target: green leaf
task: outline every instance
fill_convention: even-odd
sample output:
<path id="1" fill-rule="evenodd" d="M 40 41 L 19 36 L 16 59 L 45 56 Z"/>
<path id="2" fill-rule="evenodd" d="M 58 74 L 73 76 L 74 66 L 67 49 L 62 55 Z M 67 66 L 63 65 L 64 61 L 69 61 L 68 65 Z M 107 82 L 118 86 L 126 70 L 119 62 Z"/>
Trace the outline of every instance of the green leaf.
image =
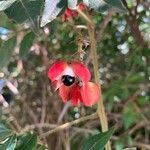
<path id="1" fill-rule="evenodd" d="M 129 105 L 128 106 L 124 108 L 123 113 L 123 124 L 125 128 L 126 129 L 127 129 L 132 126 L 136 121 L 137 123 L 137 119 L 138 120 L 140 116 L 138 112 L 136 110 L 134 106 L 134 105 L 131 104 Z"/>
<path id="2" fill-rule="evenodd" d="M 20 56 L 23 58 L 28 54 L 29 50 L 33 43 L 35 36 L 36 35 L 32 32 L 31 32 L 27 34 L 26 34 L 24 38 L 21 43 L 20 48 Z"/>
<path id="3" fill-rule="evenodd" d="M 132 83 L 140 83 L 140 82 L 144 81 L 145 77 L 144 75 L 143 77 L 141 73 L 137 73 L 135 74 L 128 75 L 130 76 L 127 78 L 127 82 Z"/>
<path id="4" fill-rule="evenodd" d="M 25 134 L 20 136 L 18 140 L 18 144 L 16 150 L 34 150 L 36 148 L 37 142 L 37 135 L 33 133 L 28 132 L 26 133 Z"/>
<path id="5" fill-rule="evenodd" d="M 115 142 L 115 150 L 122 150 L 124 146 L 124 139 L 121 138 Z"/>
<path id="6" fill-rule="evenodd" d="M 109 129 L 111 130 L 95 135 L 90 137 L 86 140 L 81 149 L 82 150 L 103 150 L 105 146 L 111 137 L 114 132 L 114 128 Z"/>
<path id="7" fill-rule="evenodd" d="M 140 107 L 145 107 L 143 106 L 149 105 L 150 101 L 149 103 L 149 98 L 146 96 L 139 96 L 137 100 L 137 102 Z"/>
<path id="8" fill-rule="evenodd" d="M 126 12 L 126 9 L 121 0 L 104 0 L 105 2 L 109 4 L 109 5 L 114 7 L 124 12 L 125 10 Z"/>
<path id="9" fill-rule="evenodd" d="M 31 27 L 33 31 L 37 31 L 39 28 L 39 20 L 43 4 L 43 0 L 19 0 L 17 1 L 11 5 L 8 9 L 5 10 L 6 15 L 13 20 L 18 23 L 27 23 Z"/>
<path id="10" fill-rule="evenodd" d="M 143 55 L 147 57 L 148 56 L 150 56 L 150 48 L 144 48 L 146 49 L 142 52 L 143 54 Z"/>
<path id="11" fill-rule="evenodd" d="M 114 9 L 122 12 L 125 12 L 126 8 L 125 10 L 125 7 L 121 1 L 122 0 L 83 0 L 83 1 L 88 7 L 93 9 L 97 11 L 102 13 L 112 8 L 116 8 Z"/>
<path id="12" fill-rule="evenodd" d="M 35 150 L 48 150 L 44 145 L 40 145 L 38 144 Z"/>
<path id="13" fill-rule="evenodd" d="M 46 0 L 45 3 L 44 10 L 42 15 L 41 22 L 40 26 L 42 27 L 46 25 L 48 23 L 54 20 L 61 12 L 67 8 L 67 0 L 62 0 L 64 1 L 60 0 L 53 0 L 49 1 L 51 0 Z"/>
<path id="14" fill-rule="evenodd" d="M 102 13 L 108 10 L 110 7 L 105 1 L 101 0 L 83 0 L 84 3 L 90 8 Z"/>
<path id="15" fill-rule="evenodd" d="M 72 9 L 76 8 L 77 4 L 77 0 L 68 0 L 68 7 Z"/>
<path id="16" fill-rule="evenodd" d="M 10 137 L 7 141 L 2 144 L 0 144 L 0 150 L 15 150 L 17 140 L 16 135 L 14 135 Z"/>
<path id="17" fill-rule="evenodd" d="M 3 11 L 11 6 L 16 0 L 6 0 L 8 1 L 4 0 L 2 1 L 0 1 L 0 11 Z"/>
<path id="18" fill-rule="evenodd" d="M 10 39 L 9 39 L 3 43 L 1 48 L 0 49 L 0 69 L 6 66 L 7 66 L 8 62 L 9 63 L 12 53 L 14 50 L 14 48 L 16 44 L 16 38 L 12 38 Z"/>
<path id="19" fill-rule="evenodd" d="M 0 126 L 0 141 L 3 141 L 4 140 L 13 134 L 13 131 L 7 127 L 5 127 L 7 126 L 1 123 Z"/>

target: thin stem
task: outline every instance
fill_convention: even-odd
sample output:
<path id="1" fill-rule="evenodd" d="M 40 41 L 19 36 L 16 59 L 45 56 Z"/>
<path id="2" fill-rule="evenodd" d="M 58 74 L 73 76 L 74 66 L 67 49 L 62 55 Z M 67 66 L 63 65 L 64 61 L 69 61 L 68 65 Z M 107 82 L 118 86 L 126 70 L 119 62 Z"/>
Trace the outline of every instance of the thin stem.
<path id="1" fill-rule="evenodd" d="M 101 92 L 100 77 L 99 69 L 98 65 L 97 50 L 96 46 L 97 42 L 96 44 L 95 33 L 95 28 L 92 26 L 88 25 L 89 39 L 90 37 L 91 47 L 91 53 L 93 66 L 94 70 L 95 81 L 99 86 Z M 102 130 L 104 132 L 108 130 L 108 124 L 107 117 L 106 115 L 104 106 L 103 101 L 102 95 L 100 95 L 100 100 L 98 101 L 98 105 L 97 112 L 99 117 Z M 111 150 L 111 146 L 109 141 L 106 145 L 106 150 Z"/>
<path id="2" fill-rule="evenodd" d="M 93 26 L 94 26 L 94 24 L 90 18 L 78 8 L 77 10 L 76 10 L 83 19 L 89 24 Z"/>
<path id="3" fill-rule="evenodd" d="M 89 35 L 91 44 L 91 51 L 92 61 L 94 69 L 95 82 L 99 85 L 101 91 L 100 79 L 100 76 L 98 64 L 97 57 L 96 46 L 96 42 L 95 38 L 94 29 L 92 27 L 88 26 L 89 30 L 87 31 L 89 31 Z M 102 97 L 101 95 L 99 102 L 98 103 L 98 109 L 97 111 L 99 115 L 101 121 L 102 127 L 102 131 L 106 131 L 108 129 L 108 125 L 106 116 Z"/>
<path id="4" fill-rule="evenodd" d="M 89 15 L 84 14 L 84 16 L 82 11 L 77 10 L 79 14 L 86 22 L 88 27 L 88 31 L 90 40 L 91 48 L 91 52 L 92 60 L 94 71 L 95 82 L 99 85 L 100 90 L 101 92 L 100 77 L 99 69 L 98 65 L 97 50 L 97 44 L 95 36 L 95 26 L 91 19 L 90 19 Z M 108 130 L 108 122 L 104 107 L 102 95 L 100 95 L 100 100 L 98 101 L 98 105 L 97 112 L 99 117 L 102 130 L 104 132 Z M 107 150 L 111 150 L 111 147 L 110 142 L 108 142 L 105 147 L 106 149 Z"/>
<path id="5" fill-rule="evenodd" d="M 82 122 L 93 119 L 97 118 L 97 113 L 94 113 L 94 114 L 83 117 L 75 120 L 71 122 L 68 122 L 59 126 L 58 126 L 55 128 L 47 132 L 42 134 L 41 137 L 44 137 L 49 136 L 49 135 L 60 131 L 70 127 L 76 124 L 80 124 L 78 123 Z"/>

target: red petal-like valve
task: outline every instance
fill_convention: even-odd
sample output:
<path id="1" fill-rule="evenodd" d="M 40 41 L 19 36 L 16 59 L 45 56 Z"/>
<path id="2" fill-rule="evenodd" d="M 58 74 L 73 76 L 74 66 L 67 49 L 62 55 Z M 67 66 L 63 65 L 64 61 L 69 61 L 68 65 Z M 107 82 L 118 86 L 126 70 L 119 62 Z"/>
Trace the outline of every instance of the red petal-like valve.
<path id="1" fill-rule="evenodd" d="M 65 69 L 68 65 L 65 61 L 58 61 L 54 63 L 50 68 L 48 72 L 48 76 L 52 81 L 53 83 L 54 80 L 58 80 L 58 79 L 61 74 Z"/>
<path id="2" fill-rule="evenodd" d="M 86 82 L 88 83 L 83 83 L 83 87 L 82 85 L 80 92 L 81 90 L 81 94 L 83 101 L 84 105 L 88 106 L 92 106 L 94 104 L 99 100 L 100 96 L 100 91 L 98 85 L 92 82 Z"/>
<path id="3" fill-rule="evenodd" d="M 52 82 L 52 83 L 55 89 L 55 90 L 59 89 L 62 85 L 63 84 L 61 80 L 62 79 L 59 79 Z"/>
<path id="4" fill-rule="evenodd" d="M 82 10 L 83 10 L 87 7 L 86 6 L 84 3 L 80 3 L 79 5 L 79 9 Z"/>
<path id="5" fill-rule="evenodd" d="M 70 93 L 70 87 L 68 87 L 64 85 L 62 85 L 59 89 L 59 94 L 65 104 L 70 98 L 70 95 L 69 97 Z"/>
<path id="6" fill-rule="evenodd" d="M 77 85 L 75 85 L 71 88 L 70 95 L 73 106 L 74 104 L 75 106 L 79 104 L 80 101 L 82 101 L 82 99 L 80 91 L 80 87 Z"/>
<path id="7" fill-rule="evenodd" d="M 71 64 L 71 65 L 73 69 L 73 70 L 78 77 L 83 81 L 85 81 L 85 82 L 90 80 L 91 76 L 91 74 L 87 67 L 83 64 L 79 62 L 74 62 L 72 63 Z"/>
<path id="8" fill-rule="evenodd" d="M 73 18 L 73 17 L 77 16 L 77 12 L 74 12 L 76 11 L 69 9 L 71 8 L 67 8 L 62 16 L 62 21 L 66 21 Z"/>

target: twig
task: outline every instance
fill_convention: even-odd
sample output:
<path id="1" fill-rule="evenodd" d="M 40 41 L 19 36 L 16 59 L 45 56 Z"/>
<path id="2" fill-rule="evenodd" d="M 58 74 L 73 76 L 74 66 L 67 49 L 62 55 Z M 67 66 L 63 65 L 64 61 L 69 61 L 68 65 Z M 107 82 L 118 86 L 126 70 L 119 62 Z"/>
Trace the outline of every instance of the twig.
<path id="1" fill-rule="evenodd" d="M 31 109 L 27 101 L 27 98 L 30 99 L 30 96 L 26 97 L 28 96 L 24 94 L 22 96 L 22 101 L 21 101 L 23 109 L 28 111 L 26 111 L 26 112 L 28 116 L 27 120 L 28 119 L 30 119 L 35 123 L 33 124 L 37 124 L 38 123 L 38 119 L 33 110 L 34 109 Z"/>
<path id="2" fill-rule="evenodd" d="M 58 125 L 57 124 L 43 123 L 36 123 L 38 124 L 34 124 L 25 126 L 25 128 L 22 128 L 20 133 L 18 134 L 23 134 L 25 132 L 31 131 L 36 129 L 37 128 L 46 128 L 44 129 L 48 128 L 46 129 L 52 129 L 58 127 Z M 74 129 L 77 133 L 78 132 L 93 133 L 92 129 L 85 128 L 73 127 L 73 131 Z"/>
<path id="3" fill-rule="evenodd" d="M 28 125 L 24 128 L 22 129 L 20 134 L 24 133 L 25 132 L 33 130 L 37 128 L 50 128 L 51 129 L 57 127 L 57 125 L 56 124 L 42 123 L 36 123 L 38 124 Z"/>
<path id="4" fill-rule="evenodd" d="M 13 111 L 13 110 L 10 106 L 7 111 L 8 111 L 10 118 L 14 118 L 12 119 L 10 119 L 10 123 L 12 124 L 13 129 L 17 132 L 23 131 L 22 130 L 22 128 L 20 123 L 18 119 Z"/>
<path id="5" fill-rule="evenodd" d="M 142 122 L 139 123 L 139 122 L 134 126 L 130 129 L 126 131 L 122 134 L 120 135 L 121 137 L 124 136 L 131 135 L 132 134 L 139 129 L 143 127 L 149 126 L 150 124 L 149 122 L 144 121 Z"/>
<path id="6" fill-rule="evenodd" d="M 68 132 L 66 132 L 65 135 L 65 141 L 64 142 L 65 150 L 70 150 L 71 148 L 70 140 L 70 136 Z"/>
<path id="7" fill-rule="evenodd" d="M 66 113 L 68 109 L 71 105 L 70 101 L 66 103 L 63 108 L 58 118 L 58 121 L 56 122 L 60 123 L 63 119 L 63 118 Z"/>
<path id="8" fill-rule="evenodd" d="M 41 135 L 40 137 L 44 137 L 49 136 L 49 135 L 60 131 L 70 127 L 81 122 L 87 121 L 88 120 L 97 118 L 97 113 L 94 113 L 94 114 L 83 117 L 75 120 L 71 122 L 66 123 L 59 126 L 54 129 L 47 132 Z"/>
<path id="9" fill-rule="evenodd" d="M 140 148 L 141 148 L 145 149 L 150 150 L 150 145 L 148 144 L 135 141 L 134 143 L 133 141 L 133 144 L 139 147 Z"/>
<path id="10" fill-rule="evenodd" d="M 139 28 L 137 17 L 137 13 L 136 11 L 138 10 L 136 10 L 138 6 L 139 2 L 139 0 L 137 0 L 137 6 L 135 6 L 134 11 L 134 13 L 133 13 L 131 8 L 129 8 L 125 0 L 124 1 L 124 3 L 128 11 L 129 15 L 126 15 L 125 17 L 126 21 L 129 26 L 133 36 L 137 42 L 139 45 L 140 43 L 140 47 L 142 44 L 142 46 L 147 48 L 148 46 L 149 48 L 149 45 L 147 41 L 145 40 L 143 35 L 140 29 Z"/>
<path id="11" fill-rule="evenodd" d="M 104 31 L 111 19 L 113 14 L 113 10 L 109 10 L 107 15 L 105 17 L 102 23 L 101 24 L 100 28 L 97 30 L 97 38 L 96 38 L 98 42 L 100 42 L 102 38 L 103 33 Z"/>
<path id="12" fill-rule="evenodd" d="M 83 29 L 87 30 L 87 26 L 83 25 L 76 25 L 75 28 L 79 29 Z"/>
<path id="13" fill-rule="evenodd" d="M 44 123 L 45 122 L 46 114 L 46 108 L 47 104 L 45 95 L 46 93 L 46 88 L 44 84 L 43 86 L 42 99 L 42 103 L 41 116 L 40 123 Z"/>
<path id="14" fill-rule="evenodd" d="M 148 144 L 137 141 L 133 141 L 133 144 L 131 145 L 137 146 L 135 147 L 142 148 L 148 150 L 150 150 L 150 145 Z M 118 136 L 112 136 L 112 140 L 116 141 L 120 139 Z"/>
<path id="15" fill-rule="evenodd" d="M 142 112 L 138 105 L 135 103 L 133 105 L 138 113 L 139 113 L 142 119 L 147 123 L 149 123 L 149 121 L 146 117 Z"/>
<path id="16" fill-rule="evenodd" d="M 95 25 L 89 17 L 78 8 L 76 11 L 77 11 L 82 18 L 84 18 L 85 21 L 89 24 L 93 26 L 95 26 Z"/>
<path id="17" fill-rule="evenodd" d="M 103 33 L 104 33 L 104 31 L 108 25 L 108 23 L 109 23 L 111 19 L 113 14 L 113 10 L 109 10 L 107 15 L 105 17 L 102 23 L 101 22 L 101 26 L 97 29 L 96 30 L 96 40 L 99 42 L 101 42 Z M 86 60 L 86 65 L 88 65 L 91 60 L 91 55 L 89 54 Z"/>
<path id="18" fill-rule="evenodd" d="M 141 122 L 137 124 L 132 128 L 130 129 L 128 133 L 131 134 L 132 134 L 137 130 L 141 128 L 146 126 L 150 126 L 150 123 L 145 121 Z"/>
<path id="19" fill-rule="evenodd" d="M 140 2 L 140 0 L 136 0 L 136 5 L 134 9 L 134 13 L 136 17 L 138 14 L 137 9 Z"/>

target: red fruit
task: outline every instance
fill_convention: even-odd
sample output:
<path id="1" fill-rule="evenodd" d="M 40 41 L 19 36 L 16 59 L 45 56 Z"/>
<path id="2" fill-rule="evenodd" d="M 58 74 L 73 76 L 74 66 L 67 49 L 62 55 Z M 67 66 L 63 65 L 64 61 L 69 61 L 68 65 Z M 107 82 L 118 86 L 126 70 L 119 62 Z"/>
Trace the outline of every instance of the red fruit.
<path id="1" fill-rule="evenodd" d="M 100 96 L 100 93 L 99 88 L 96 83 L 89 82 L 91 76 L 90 72 L 86 66 L 80 62 L 75 61 L 70 63 L 68 63 L 64 61 L 57 61 L 51 66 L 48 72 L 48 77 L 52 80 L 53 86 L 54 84 L 56 91 L 57 89 L 59 90 L 59 94 L 62 99 L 63 102 L 67 102 L 70 99 L 73 105 L 78 105 L 80 102 L 87 106 L 91 106 L 97 102 Z"/>
<path id="2" fill-rule="evenodd" d="M 67 8 L 62 16 L 62 20 L 63 22 L 68 20 L 72 19 L 78 15 L 78 13 L 74 10 L 76 9 Z M 83 3 L 81 3 L 77 6 L 80 10 L 84 10 L 86 7 Z"/>

